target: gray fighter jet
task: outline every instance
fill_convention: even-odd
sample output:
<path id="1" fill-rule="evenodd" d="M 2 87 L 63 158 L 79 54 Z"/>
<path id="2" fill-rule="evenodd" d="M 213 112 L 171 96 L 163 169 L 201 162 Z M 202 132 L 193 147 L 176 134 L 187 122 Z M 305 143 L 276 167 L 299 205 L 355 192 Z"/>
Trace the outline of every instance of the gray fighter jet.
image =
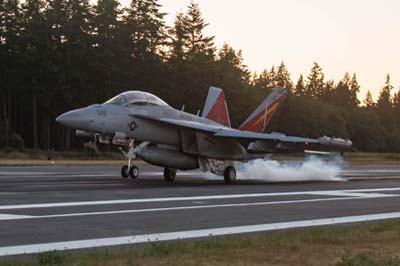
<path id="1" fill-rule="evenodd" d="M 77 135 L 93 134 L 100 142 L 115 144 L 128 147 L 127 151 L 120 147 L 129 162 L 121 168 L 122 177 L 138 178 L 139 168 L 131 163 L 137 156 L 150 164 L 164 167 L 164 176 L 166 181 L 173 181 L 176 175 L 177 169 L 182 170 L 202 169 L 224 177 L 225 183 L 233 183 L 236 178 L 235 162 L 239 161 L 244 162 L 255 159 L 264 158 L 266 154 L 283 152 L 324 151 L 333 151 L 342 152 L 350 150 L 352 145 L 351 141 L 338 138 L 322 137 L 317 139 L 289 136 L 278 133 L 265 134 L 263 132 L 273 112 L 286 96 L 286 91 L 282 89 L 276 89 L 238 129 L 231 128 L 225 97 L 222 90 L 211 86 L 206 102 L 202 117 L 173 108 L 155 95 L 140 91 L 128 91 L 120 94 L 101 104 L 97 104 L 65 113 L 59 116 L 56 121 L 68 127 L 77 129 Z"/>

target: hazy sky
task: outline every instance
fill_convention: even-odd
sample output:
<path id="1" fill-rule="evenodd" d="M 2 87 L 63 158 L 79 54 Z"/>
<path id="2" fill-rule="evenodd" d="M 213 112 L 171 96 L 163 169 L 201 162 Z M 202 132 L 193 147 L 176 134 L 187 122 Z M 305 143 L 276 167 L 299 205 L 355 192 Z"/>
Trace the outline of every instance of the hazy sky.
<path id="1" fill-rule="evenodd" d="M 252 71 L 260 71 L 265 68 L 269 69 L 273 64 L 277 65 L 283 60 L 291 73 L 292 78 L 296 83 L 300 73 L 307 75 L 314 61 L 318 62 L 322 66 L 327 78 L 341 79 L 346 71 L 357 73 L 359 82 L 362 87 L 360 98 L 364 98 L 366 92 L 369 88 L 376 97 L 385 80 L 386 73 L 390 73 L 395 90 L 399 89 L 400 81 L 400 0 L 394 0 L 251 0 L 240 1 L 228 0 L 197 0 L 206 21 L 210 24 L 205 33 L 216 36 L 215 43 L 220 48 L 225 41 L 236 49 L 242 49 L 245 62 Z M 171 25 L 177 11 L 184 11 L 191 0 L 162 0 L 163 10 L 168 13 L 167 21 Z M 123 0 L 124 4 L 130 0 Z"/>

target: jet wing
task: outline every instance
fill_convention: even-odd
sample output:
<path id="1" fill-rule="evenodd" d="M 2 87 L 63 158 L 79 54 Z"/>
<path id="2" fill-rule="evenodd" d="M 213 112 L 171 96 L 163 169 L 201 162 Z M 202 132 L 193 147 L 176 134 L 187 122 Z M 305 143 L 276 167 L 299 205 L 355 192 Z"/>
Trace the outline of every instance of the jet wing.
<path id="1" fill-rule="evenodd" d="M 307 150 L 316 151 L 346 151 L 351 149 L 352 145 L 351 141 L 338 138 L 333 138 L 324 136 L 317 139 L 293 136 L 289 136 L 279 133 L 271 133 L 269 134 L 238 130 L 216 125 L 200 123 L 193 121 L 166 118 L 162 118 L 141 114 L 135 114 L 134 117 L 155 121 L 181 128 L 191 129 L 210 134 L 217 138 L 225 138 L 231 140 L 235 140 L 241 143 L 251 152 L 287 152 L 294 151 L 298 152 Z"/>
<path id="2" fill-rule="evenodd" d="M 248 150 L 255 152 L 273 152 L 296 151 L 303 151 L 307 150 L 312 151 L 346 151 L 351 149 L 352 145 L 352 141 L 338 138 L 328 137 L 324 136 L 317 139 L 293 136 L 289 136 L 279 133 L 273 133 L 267 134 L 236 130 L 227 129 L 223 129 L 213 135 L 215 136 L 226 138 L 232 138 L 249 142 Z"/>

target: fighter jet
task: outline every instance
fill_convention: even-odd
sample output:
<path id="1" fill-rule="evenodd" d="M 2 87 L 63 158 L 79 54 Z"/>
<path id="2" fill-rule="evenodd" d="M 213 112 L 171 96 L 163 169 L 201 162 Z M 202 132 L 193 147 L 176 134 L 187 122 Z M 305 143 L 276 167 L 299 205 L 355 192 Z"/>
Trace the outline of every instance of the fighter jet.
<path id="1" fill-rule="evenodd" d="M 127 151 L 120 147 L 128 162 L 121 170 L 122 177 L 138 178 L 139 170 L 132 162 L 137 156 L 149 164 L 164 167 L 164 177 L 166 181 L 173 181 L 178 170 L 187 170 L 200 169 L 205 172 L 209 171 L 217 175 L 223 176 L 226 183 L 233 183 L 236 179 L 235 162 L 245 162 L 255 159 L 264 158 L 266 154 L 284 152 L 302 152 L 307 150 L 318 151 L 334 151 L 343 152 L 351 149 L 352 141 L 324 136 L 317 139 L 289 136 L 279 133 L 263 133 L 268 122 L 277 105 L 286 97 L 286 92 L 282 89 L 276 89 L 242 125 L 239 129 L 231 128 L 225 97 L 221 89 L 212 87 L 209 91 L 202 117 L 173 108 L 157 96 L 144 91 L 126 91 L 101 104 L 97 104 L 65 113 L 56 118 L 56 121 L 68 127 L 77 129 L 77 134 L 93 134 L 101 142 L 115 144 L 128 147 Z"/>

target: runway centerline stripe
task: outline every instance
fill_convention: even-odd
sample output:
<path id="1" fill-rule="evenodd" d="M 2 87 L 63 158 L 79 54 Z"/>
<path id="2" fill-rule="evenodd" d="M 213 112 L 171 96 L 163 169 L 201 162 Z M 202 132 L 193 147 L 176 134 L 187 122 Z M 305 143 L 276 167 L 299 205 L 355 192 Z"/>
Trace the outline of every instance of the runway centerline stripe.
<path id="1" fill-rule="evenodd" d="M 60 207 L 83 206 L 106 205 L 118 204 L 139 203 L 165 202 L 178 201 L 193 201 L 202 200 L 225 199 L 251 198 L 260 197 L 282 196 L 303 195 L 324 195 L 332 196 L 334 192 L 338 195 L 346 197 L 347 196 L 352 197 L 354 193 L 364 193 L 366 198 L 369 192 L 378 192 L 399 191 L 400 187 L 396 187 L 394 188 L 386 188 L 364 189 L 338 190 L 310 191 L 284 192 L 261 193 L 241 194 L 212 195 L 202 196 L 175 197 L 153 198 L 131 199 L 112 200 L 90 201 L 69 202 L 47 203 L 26 204 L 8 205 L 0 205 L 0 210 L 20 209 L 45 208 Z"/>
<path id="2" fill-rule="evenodd" d="M 182 206 L 176 207 L 149 208 L 145 209 L 132 209 L 128 210 L 108 211 L 93 212 L 73 213 L 54 214 L 46 215 L 35 215 L 25 216 L 21 215 L 20 217 L 11 215 L 7 216 L 7 215 L 2 219 L 0 213 L 0 220 L 10 220 L 33 219 L 58 218 L 86 216 L 100 215 L 121 214 L 133 213 L 156 212 L 170 211 L 191 210 L 201 209 L 222 208 L 234 207 L 255 206 L 262 206 L 271 205 L 288 204 L 303 203 L 322 202 L 342 200 L 348 200 L 372 198 L 394 197 L 398 195 L 388 194 L 377 194 L 377 193 L 366 196 L 361 196 L 364 194 L 358 193 L 359 196 L 349 197 L 322 198 L 318 199 L 291 200 L 281 201 L 258 202 L 225 204 L 203 205 Z"/>
<path id="3" fill-rule="evenodd" d="M 125 236 L 105 238 L 82 240 L 60 242 L 12 246 L 0 247 L 0 256 L 13 255 L 28 254 L 58 250 L 67 250 L 87 248 L 101 247 L 144 243 L 194 238 L 214 236 L 248 233 L 277 230 L 305 227 L 322 226 L 327 225 L 342 224 L 369 221 L 400 218 L 400 212 L 394 212 L 392 213 L 383 213 L 363 215 L 327 218 L 322 219 L 306 220 L 284 222 L 239 226 L 185 231 L 149 234 Z"/>

